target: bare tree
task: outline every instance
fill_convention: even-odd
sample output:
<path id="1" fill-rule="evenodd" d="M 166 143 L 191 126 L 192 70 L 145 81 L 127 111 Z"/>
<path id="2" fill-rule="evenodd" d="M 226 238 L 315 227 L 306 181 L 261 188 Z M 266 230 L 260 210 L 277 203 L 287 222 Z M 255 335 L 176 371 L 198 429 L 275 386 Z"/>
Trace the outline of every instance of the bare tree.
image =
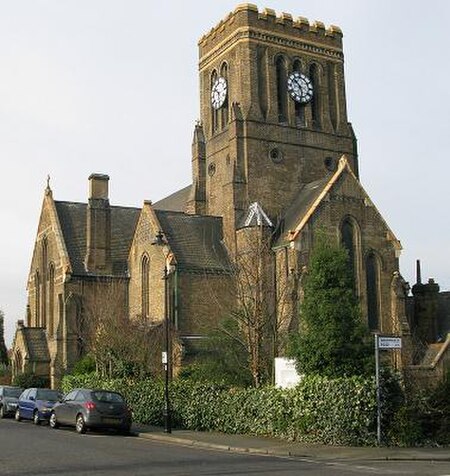
<path id="1" fill-rule="evenodd" d="M 77 323 L 77 337 L 80 343 L 81 353 L 91 355 L 95 360 L 97 371 L 103 375 L 114 376 L 132 375 L 139 376 L 157 372 L 160 367 L 161 346 L 163 329 L 161 324 L 155 324 L 140 316 L 129 319 L 127 315 L 126 302 L 127 283 L 123 280 L 117 279 L 103 279 L 95 282 L 83 301 L 83 309 Z"/>
<path id="2" fill-rule="evenodd" d="M 282 329 L 287 329 L 291 316 L 288 303 L 291 296 L 292 279 L 284 274 L 284 267 L 277 266 L 274 251 L 272 250 L 273 238 L 272 230 L 267 227 L 257 226 L 238 231 L 238 252 L 232 260 L 230 278 L 233 306 L 228 301 L 226 308 L 217 296 L 214 303 L 222 306 L 222 313 L 225 317 L 219 324 L 214 334 L 217 342 L 217 332 L 223 334 L 227 342 L 233 342 L 234 347 L 246 360 L 234 359 L 244 366 L 251 375 L 253 386 L 259 387 L 262 383 L 273 380 L 273 359 L 278 353 L 282 339 Z M 231 346 L 222 350 L 229 355 Z"/>

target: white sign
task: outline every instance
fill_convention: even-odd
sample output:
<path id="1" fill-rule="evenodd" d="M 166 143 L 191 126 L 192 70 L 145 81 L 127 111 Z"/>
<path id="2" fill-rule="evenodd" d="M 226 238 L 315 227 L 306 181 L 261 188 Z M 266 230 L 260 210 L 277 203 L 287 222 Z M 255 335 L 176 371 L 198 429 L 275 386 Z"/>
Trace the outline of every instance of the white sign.
<path id="1" fill-rule="evenodd" d="M 163 364 L 167 364 L 168 362 L 167 356 L 167 352 L 163 351 L 162 354 L 162 362 Z"/>
<path id="2" fill-rule="evenodd" d="M 275 385 L 282 388 L 291 388 L 296 386 L 300 382 L 301 378 L 296 369 L 295 360 L 279 357 L 275 359 Z"/>
<path id="3" fill-rule="evenodd" d="M 401 349 L 402 347 L 402 342 L 400 337 L 385 337 L 379 336 L 378 339 L 378 348 L 381 349 Z"/>

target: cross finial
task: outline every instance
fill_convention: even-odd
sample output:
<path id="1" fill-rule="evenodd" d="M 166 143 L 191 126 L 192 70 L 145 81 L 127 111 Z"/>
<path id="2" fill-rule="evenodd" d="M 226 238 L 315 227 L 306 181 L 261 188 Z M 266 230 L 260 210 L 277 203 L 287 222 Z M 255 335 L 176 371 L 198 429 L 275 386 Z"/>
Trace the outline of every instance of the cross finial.
<path id="1" fill-rule="evenodd" d="M 46 181 L 47 182 L 46 185 L 46 191 L 45 189 L 46 194 L 47 194 L 51 193 L 50 182 L 50 176 L 48 173 Z"/>

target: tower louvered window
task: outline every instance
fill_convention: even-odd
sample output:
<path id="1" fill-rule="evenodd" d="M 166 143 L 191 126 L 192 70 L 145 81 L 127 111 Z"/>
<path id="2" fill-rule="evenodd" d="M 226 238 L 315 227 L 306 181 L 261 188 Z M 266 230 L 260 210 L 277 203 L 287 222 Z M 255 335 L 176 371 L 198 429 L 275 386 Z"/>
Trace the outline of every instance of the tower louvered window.
<path id="1" fill-rule="evenodd" d="M 229 120 L 229 89 L 228 91 L 223 104 L 221 108 L 220 109 L 221 123 L 221 127 L 222 129 L 228 124 Z M 229 84 L 228 79 L 228 67 L 226 63 L 223 63 L 221 67 L 220 74 L 220 76 L 226 80 L 227 84 Z"/>
<path id="2" fill-rule="evenodd" d="M 312 98 L 311 105 L 311 112 L 312 124 L 314 128 L 321 129 L 320 99 L 320 91 L 319 70 L 317 65 L 313 63 L 310 67 L 309 72 L 310 79 L 312 83 L 314 93 Z"/>
<path id="3" fill-rule="evenodd" d="M 278 123 L 287 123 L 287 72 L 285 59 L 281 56 L 279 56 L 276 61 L 277 102 L 278 112 Z"/>
<path id="4" fill-rule="evenodd" d="M 211 108 L 211 123 L 212 133 L 216 132 L 218 130 L 218 126 L 219 112 L 216 108 L 212 107 Z M 218 78 L 217 72 L 218 71 L 214 70 L 211 76 L 210 89 L 212 92 L 213 86 Z"/>

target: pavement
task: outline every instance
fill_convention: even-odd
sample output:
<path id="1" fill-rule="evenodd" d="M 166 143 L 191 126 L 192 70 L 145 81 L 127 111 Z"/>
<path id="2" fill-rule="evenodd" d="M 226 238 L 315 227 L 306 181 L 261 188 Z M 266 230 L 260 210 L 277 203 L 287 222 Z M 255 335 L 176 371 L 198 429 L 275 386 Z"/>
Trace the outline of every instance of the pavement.
<path id="1" fill-rule="evenodd" d="M 282 456 L 288 456 L 327 461 L 333 460 L 350 461 L 430 461 L 450 461 L 450 447 L 418 447 L 410 448 L 388 447 L 352 447 L 321 445 L 292 442 L 270 438 L 212 432 L 207 432 L 173 429 L 171 433 L 165 433 L 163 428 L 148 425 L 134 424 L 132 431 L 138 437 L 162 442 L 213 449 L 224 451 Z"/>

